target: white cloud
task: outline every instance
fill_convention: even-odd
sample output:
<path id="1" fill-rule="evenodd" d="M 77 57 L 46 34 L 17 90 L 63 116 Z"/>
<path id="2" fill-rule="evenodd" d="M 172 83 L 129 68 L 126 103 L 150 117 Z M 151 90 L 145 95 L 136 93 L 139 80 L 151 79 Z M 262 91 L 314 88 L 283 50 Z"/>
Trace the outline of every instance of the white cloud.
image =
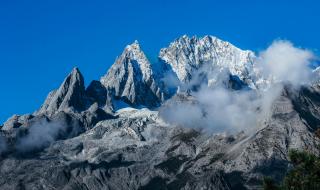
<path id="1" fill-rule="evenodd" d="M 37 122 L 31 126 L 28 130 L 28 131 L 27 135 L 19 139 L 16 147 L 19 152 L 26 152 L 40 149 L 48 146 L 53 142 L 59 137 L 59 135 L 65 134 L 67 130 L 67 125 L 63 122 L 50 122 L 43 120 L 39 120 L 41 121 Z"/>
<path id="2" fill-rule="evenodd" d="M 256 131 L 260 121 L 269 116 L 271 112 L 272 105 L 275 99 L 279 97 L 283 88 L 283 83 L 276 82 L 288 82 L 297 87 L 301 85 L 309 82 L 312 72 L 308 66 L 310 62 L 315 56 L 310 51 L 294 47 L 293 44 L 287 41 L 276 41 L 264 51 L 262 51 L 256 61 L 255 66 L 262 71 L 264 77 L 268 79 L 271 75 L 276 83 L 272 84 L 269 89 L 257 90 L 245 90 L 235 91 L 227 88 L 222 82 L 216 83 L 215 87 L 210 87 L 206 84 L 200 84 L 201 88 L 196 92 L 192 93 L 198 103 L 194 104 L 178 103 L 174 105 L 162 108 L 160 115 L 164 120 L 172 124 L 188 127 L 199 128 L 203 128 L 215 132 L 225 132 Z M 229 76 L 229 72 L 222 72 L 218 75 L 218 79 L 227 79 Z M 211 74 L 216 72 L 210 71 Z M 197 82 L 201 81 L 196 78 Z M 204 70 L 200 69 L 201 73 Z"/>
<path id="3" fill-rule="evenodd" d="M 289 82 L 294 85 L 300 85 L 308 83 L 310 80 L 311 74 L 311 70 L 309 67 L 311 60 L 315 58 L 315 55 L 310 51 L 298 48 L 293 46 L 292 42 L 286 41 L 281 40 L 279 41 L 274 41 L 271 46 L 269 46 L 266 50 L 261 52 L 256 64 L 259 67 L 261 67 L 265 77 L 273 76 L 276 81 L 280 81 Z"/>

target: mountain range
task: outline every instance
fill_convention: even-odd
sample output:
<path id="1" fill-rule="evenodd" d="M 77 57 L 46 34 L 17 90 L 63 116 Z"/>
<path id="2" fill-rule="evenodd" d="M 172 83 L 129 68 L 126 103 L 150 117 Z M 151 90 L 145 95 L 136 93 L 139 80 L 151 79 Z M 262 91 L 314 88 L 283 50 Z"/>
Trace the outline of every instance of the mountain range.
<path id="1" fill-rule="evenodd" d="M 58 88 L 50 92 L 41 107 L 32 114 L 14 115 L 5 122 L 0 130 L 0 189 L 133 189 L 141 190 L 152 189 L 258 189 L 262 187 L 263 176 L 269 176 L 277 181 L 281 181 L 291 166 L 287 156 L 291 149 L 306 150 L 319 156 L 319 146 L 320 140 L 315 133 L 320 127 L 320 87 L 318 69 L 310 70 L 311 80 L 298 86 L 291 81 L 277 80 L 276 76 L 265 73 L 260 63 L 266 53 L 260 56 L 252 51 L 239 49 L 230 43 L 219 39 L 213 36 L 191 37 L 184 35 L 170 43 L 168 47 L 161 49 L 157 61 L 151 63 L 143 51 L 138 41 L 128 45 L 107 72 L 100 80 L 94 80 L 86 88 L 84 78 L 78 68 L 74 68 Z"/>

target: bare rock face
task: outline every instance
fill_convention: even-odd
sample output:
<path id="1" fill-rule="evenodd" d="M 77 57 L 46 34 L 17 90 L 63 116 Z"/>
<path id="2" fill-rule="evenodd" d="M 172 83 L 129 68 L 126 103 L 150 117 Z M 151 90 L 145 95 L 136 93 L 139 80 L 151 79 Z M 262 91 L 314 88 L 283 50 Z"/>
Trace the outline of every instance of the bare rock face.
<path id="1" fill-rule="evenodd" d="M 0 175 L 7 177 L 0 180 L 1 187 L 7 189 L 23 188 L 28 189 L 56 188 L 63 189 L 151 189 L 155 188 L 166 189 L 192 189 L 203 186 L 215 189 L 224 189 L 230 187 L 222 171 L 215 170 L 201 173 L 199 166 L 207 162 L 203 161 L 205 155 L 203 151 L 212 146 L 212 151 L 221 151 L 216 147 L 228 146 L 226 141 L 204 143 L 208 140 L 217 138 L 207 136 L 201 137 L 200 133 L 191 129 L 168 127 L 157 116 L 157 112 L 146 109 L 139 110 L 131 108 L 125 108 L 116 113 L 118 118 L 101 121 L 93 128 L 74 138 L 53 143 L 50 147 L 41 152 L 39 156 L 43 161 L 39 161 L 38 156 L 31 156 L 21 159 L 10 158 L 2 160 Z M 196 165 L 197 160 L 201 160 L 200 165 Z M 20 171 L 29 170 L 28 174 Z M 9 167 L 15 164 L 15 168 Z M 211 157 L 213 153 L 208 152 Z"/>
<path id="2" fill-rule="evenodd" d="M 18 128 L 23 125 L 28 121 L 32 119 L 35 116 L 28 114 L 24 115 L 21 116 L 19 115 L 14 115 L 6 121 L 1 129 L 2 130 L 8 131 L 9 130 L 13 130 Z"/>
<path id="3" fill-rule="evenodd" d="M 99 107 L 98 103 L 95 103 L 91 105 L 88 110 L 82 112 L 80 116 L 78 116 L 82 121 L 83 125 L 87 128 L 85 129 L 91 129 L 97 123 L 100 121 L 105 120 L 116 118 L 112 113 L 108 112 L 107 112 Z"/>
<path id="4" fill-rule="evenodd" d="M 170 46 L 161 50 L 159 65 L 151 65 L 137 42 L 127 46 L 122 54 L 112 66 L 106 75 L 99 81 L 92 81 L 86 89 L 83 77 L 78 69 L 73 70 L 58 89 L 51 92 L 39 110 L 31 115 L 14 116 L 9 119 L 0 130 L 0 189 L 30 189 L 34 190 L 51 189 L 82 189 L 86 190 L 103 189 L 117 190 L 180 189 L 186 190 L 201 189 L 258 189 L 262 187 L 263 176 L 270 176 L 277 180 L 281 180 L 289 168 L 288 153 L 290 149 L 306 150 L 318 155 L 320 140 L 314 133 L 320 126 L 320 89 L 318 83 L 298 88 L 285 84 L 281 94 L 273 103 L 269 114 L 261 120 L 251 133 L 241 132 L 232 134 L 224 133 L 213 133 L 192 127 L 188 119 L 180 125 L 166 121 L 162 116 L 167 114 L 165 108 L 169 107 L 174 110 L 180 105 L 194 105 L 199 103 L 189 90 L 196 90 L 199 80 L 210 87 L 220 81 L 225 82 L 226 90 L 241 90 L 247 86 L 250 91 L 256 87 L 257 75 L 252 71 L 254 55 L 251 51 L 243 51 L 228 43 L 211 36 L 200 38 L 183 36 L 170 44 Z M 124 108 L 116 107 L 119 102 L 126 103 Z M 193 88 L 179 91 L 185 85 Z M 171 87 L 178 91 L 170 91 Z"/>
<path id="5" fill-rule="evenodd" d="M 269 118 L 264 121 L 257 132 L 244 140 L 228 152 L 227 160 L 224 165 L 224 170 L 229 173 L 239 172 L 243 174 L 242 178 L 238 178 L 240 183 L 247 181 L 249 186 L 254 187 L 260 184 L 256 183 L 264 177 L 262 176 L 270 176 L 277 180 L 281 180 L 284 176 L 288 167 L 288 154 L 291 149 L 306 150 L 314 154 L 319 155 L 319 147 L 320 139 L 317 138 L 314 133 L 314 127 L 319 128 L 312 123 L 308 122 L 303 118 L 305 114 L 312 114 L 312 109 L 305 110 L 307 113 L 301 113 L 300 109 L 307 106 L 299 100 L 311 98 L 309 93 L 315 91 L 309 88 L 308 93 L 304 93 L 307 89 L 303 88 L 297 91 L 286 85 L 281 96 L 273 103 L 272 112 Z M 316 113 L 316 117 L 318 117 L 320 113 Z M 319 97 L 319 93 L 315 96 Z M 300 105 L 296 105 L 298 101 Z M 316 119 L 317 123 L 320 120 Z"/>
<path id="6" fill-rule="evenodd" d="M 8 130 L 20 127 L 22 125 L 19 121 L 20 116 L 16 115 L 13 115 L 12 117 L 7 120 L 4 124 L 2 128 L 2 130 Z"/>
<path id="7" fill-rule="evenodd" d="M 231 75 L 238 76 L 240 80 L 246 82 L 249 86 L 254 87 L 254 76 L 251 76 L 253 69 L 253 60 L 255 57 L 254 53 L 250 51 L 245 51 L 238 48 L 229 43 L 212 36 L 206 36 L 202 38 L 193 37 L 191 38 L 185 35 L 172 42 L 168 48 L 161 49 L 159 58 L 171 66 L 172 70 L 177 76 L 179 80 L 182 84 L 191 83 L 205 82 L 209 85 L 213 85 L 218 79 L 219 73 L 224 72 L 229 72 Z M 200 80 L 205 76 L 205 81 Z"/>
<path id="8" fill-rule="evenodd" d="M 155 80 L 153 71 L 150 63 L 147 59 L 145 55 L 140 48 L 140 46 L 137 41 L 132 44 L 127 46 L 122 54 L 111 67 L 106 75 L 102 77 L 100 81 L 105 88 L 112 94 L 114 99 L 122 100 L 127 103 L 134 106 L 142 105 L 146 106 L 151 107 L 159 106 L 164 99 L 164 94 L 158 85 L 157 81 Z"/>
<path id="9" fill-rule="evenodd" d="M 270 176 L 278 180 L 282 179 L 288 168 L 288 151 L 292 149 L 307 150 L 315 154 L 319 154 L 318 146 L 320 142 L 315 136 L 311 125 L 301 118 L 301 114 L 293 103 L 302 97 L 294 96 L 291 88 L 285 88 L 281 96 L 274 102 L 270 116 L 262 123 L 258 131 L 249 135 L 242 132 L 236 135 L 212 134 L 188 128 L 171 126 L 164 122 L 158 115 L 158 111 L 151 111 L 146 108 L 141 109 L 125 108 L 117 111 L 113 118 L 99 118 L 95 126 L 74 137 L 54 142 L 38 155 L 17 159 L 12 155 L 1 160 L 0 175 L 5 177 L 0 179 L 1 187 L 7 189 L 23 188 L 30 189 L 56 188 L 65 189 L 196 189 L 201 187 L 205 189 L 256 189 L 261 187 L 263 176 Z M 178 101 L 194 103 L 194 99 L 188 95 L 180 94 L 173 98 Z M 96 103 L 87 112 L 94 113 L 99 109 Z M 307 99 L 311 97 L 298 90 L 295 95 L 304 94 L 302 99 Z M 65 118 L 63 115 L 55 118 Z M 29 173 L 23 173 L 26 169 Z"/>
<path id="10" fill-rule="evenodd" d="M 101 83 L 100 81 L 95 81 L 95 80 L 91 82 L 87 88 L 86 91 L 87 96 L 89 97 L 91 102 L 95 102 L 98 103 L 99 107 L 112 106 L 112 94 L 109 92 L 107 90 Z"/>
<path id="11" fill-rule="evenodd" d="M 68 111 L 70 110 L 74 112 L 78 112 L 84 110 L 86 107 L 86 99 L 84 81 L 83 77 L 78 68 L 74 68 L 70 74 L 69 74 L 61 85 L 57 90 L 50 92 L 45 102 L 41 107 L 37 114 L 53 114 L 59 111 Z"/>
<path id="12" fill-rule="evenodd" d="M 306 86 L 302 87 L 300 91 L 298 91 L 298 93 L 293 91 L 292 88 L 287 88 L 287 93 L 288 95 L 292 100 L 293 105 L 295 109 L 300 115 L 302 119 L 306 121 L 313 131 L 319 128 L 320 126 L 320 122 L 319 124 L 320 118 L 319 110 L 320 106 L 320 99 L 319 95 L 320 91 L 319 84 L 312 86 Z"/>

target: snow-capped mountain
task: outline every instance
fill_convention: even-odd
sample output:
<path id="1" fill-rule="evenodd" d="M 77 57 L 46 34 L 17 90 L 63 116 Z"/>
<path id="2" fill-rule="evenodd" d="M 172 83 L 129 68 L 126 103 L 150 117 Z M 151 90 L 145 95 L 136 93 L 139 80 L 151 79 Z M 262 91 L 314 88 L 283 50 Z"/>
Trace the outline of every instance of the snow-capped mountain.
<path id="1" fill-rule="evenodd" d="M 51 91 L 41 108 L 32 114 L 14 115 L 0 128 L 0 189 L 119 189 L 220 189 L 258 189 L 262 187 L 262 178 L 267 175 L 279 181 L 290 167 L 288 163 L 288 153 L 290 149 L 306 150 L 318 155 L 320 140 L 315 134 L 320 125 L 320 97 L 319 80 L 314 80 L 312 85 L 297 88 L 289 84 L 281 85 L 269 94 L 275 98 L 267 97 L 268 113 L 251 127 L 254 131 L 237 131 L 233 133 L 222 131 L 216 133 L 197 128 L 201 121 L 215 128 L 219 124 L 209 121 L 211 108 L 202 110 L 205 102 L 213 106 L 220 103 L 217 114 L 224 113 L 222 109 L 235 110 L 246 113 L 250 108 L 260 116 L 267 106 L 253 98 L 261 96 L 256 91 L 262 83 L 272 84 L 261 76 L 254 63 L 256 57 L 252 51 L 242 50 L 229 43 L 212 36 L 206 36 L 202 38 L 183 36 L 174 41 L 166 48 L 161 49 L 158 63 L 151 63 L 143 52 L 138 42 L 128 45 L 107 72 L 100 80 L 94 80 L 86 89 L 82 74 L 77 68 L 73 69 L 58 89 Z M 208 96 L 199 98 L 197 85 L 204 85 L 212 88 L 221 84 L 226 85 L 223 92 L 232 92 L 232 96 L 226 98 L 225 93 L 213 100 Z M 163 112 L 173 119 L 184 119 L 183 123 L 173 124 L 162 117 Z M 254 94 L 248 100 L 238 93 L 245 86 L 245 92 Z M 239 102 L 226 106 L 222 102 L 229 98 L 233 103 L 239 94 Z M 250 102 L 253 106 L 238 110 L 234 107 Z M 236 124 L 242 123 L 250 118 L 237 117 Z M 176 113 L 181 105 L 185 107 L 184 112 Z M 199 119 L 192 110 L 199 111 Z M 318 75 L 319 70 L 315 70 L 313 75 Z M 195 123 L 190 121 L 196 117 Z M 173 110 L 169 113 L 167 107 Z"/>
<path id="2" fill-rule="evenodd" d="M 159 58 L 171 66 L 181 83 L 187 83 L 197 76 L 194 75 L 205 73 L 209 84 L 215 81 L 219 73 L 226 70 L 228 72 L 232 75 L 237 76 L 243 81 L 246 81 L 249 85 L 254 86 L 251 75 L 253 70 L 253 59 L 256 57 L 252 51 L 242 50 L 227 42 L 221 40 L 213 36 L 206 36 L 202 38 L 195 37 L 190 38 L 185 35 L 173 42 L 166 48 L 161 49 Z"/>

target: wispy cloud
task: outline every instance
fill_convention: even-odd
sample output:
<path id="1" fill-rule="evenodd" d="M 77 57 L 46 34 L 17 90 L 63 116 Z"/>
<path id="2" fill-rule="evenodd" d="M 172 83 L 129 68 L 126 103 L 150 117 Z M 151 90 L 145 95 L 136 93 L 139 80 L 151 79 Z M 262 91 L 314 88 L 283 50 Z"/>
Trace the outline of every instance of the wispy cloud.
<path id="1" fill-rule="evenodd" d="M 161 108 L 160 115 L 163 119 L 169 123 L 186 127 L 201 128 L 216 132 L 225 132 L 254 131 L 262 120 L 270 114 L 272 105 L 275 99 L 279 97 L 283 88 L 283 82 L 288 82 L 296 87 L 308 83 L 312 75 L 309 65 L 311 60 L 316 56 L 310 51 L 294 47 L 292 43 L 287 41 L 274 41 L 267 49 L 259 53 L 254 66 L 262 72 L 262 77 L 267 78 L 272 78 L 275 83 L 271 85 L 266 89 L 246 90 L 248 89 L 236 91 L 229 89 L 222 83 L 216 83 L 211 87 L 207 84 L 200 84 L 200 89 L 192 94 L 196 103 L 177 102 L 171 105 L 167 104 Z M 221 72 L 218 76 L 217 81 L 220 77 L 224 79 L 228 78 L 229 72 Z M 191 85 L 195 84 L 193 80 Z"/>
<path id="2" fill-rule="evenodd" d="M 60 136 L 64 135 L 67 131 L 67 125 L 63 122 L 61 121 L 49 122 L 45 120 L 40 120 L 30 126 L 27 132 L 27 135 L 22 137 L 18 139 L 16 146 L 16 149 L 20 152 L 27 152 L 40 149 L 48 146 L 53 142 Z"/>
<path id="3" fill-rule="evenodd" d="M 310 80 L 311 74 L 311 70 L 309 66 L 312 61 L 316 57 L 311 51 L 294 47 L 291 42 L 287 41 L 279 40 L 281 41 L 274 41 L 271 46 L 269 46 L 266 50 L 261 52 L 256 64 L 257 67 L 261 67 L 265 77 L 273 77 L 276 81 L 280 81 L 289 82 L 294 85 L 302 85 L 308 83 Z"/>

